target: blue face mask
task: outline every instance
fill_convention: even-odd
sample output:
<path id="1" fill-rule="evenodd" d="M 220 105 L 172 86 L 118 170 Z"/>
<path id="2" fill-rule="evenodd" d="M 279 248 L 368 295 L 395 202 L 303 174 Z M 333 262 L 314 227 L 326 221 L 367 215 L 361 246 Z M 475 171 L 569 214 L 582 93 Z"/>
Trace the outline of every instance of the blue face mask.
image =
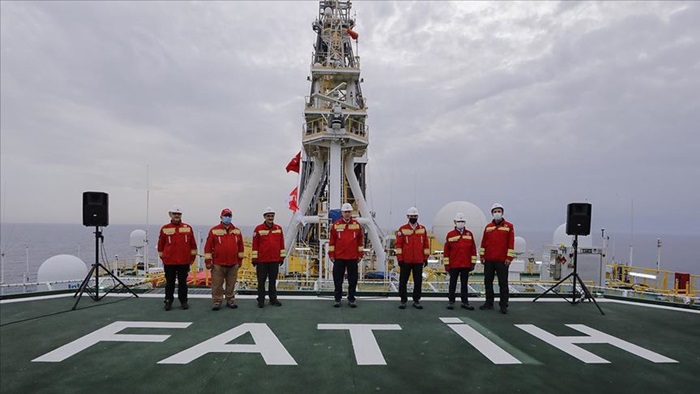
<path id="1" fill-rule="evenodd" d="M 222 219 L 221 219 L 224 224 L 231 224 L 232 220 L 232 217 L 228 216 L 223 216 Z"/>

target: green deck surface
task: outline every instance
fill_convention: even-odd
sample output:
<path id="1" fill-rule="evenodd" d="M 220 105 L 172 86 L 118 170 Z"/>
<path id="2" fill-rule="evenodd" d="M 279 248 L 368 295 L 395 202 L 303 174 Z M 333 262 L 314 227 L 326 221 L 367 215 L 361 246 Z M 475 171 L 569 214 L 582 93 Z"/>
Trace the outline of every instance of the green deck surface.
<path id="1" fill-rule="evenodd" d="M 700 312 L 615 302 L 599 302 L 606 315 L 601 315 L 592 303 L 573 305 L 548 300 L 512 302 L 508 316 L 492 311 L 445 310 L 446 300 L 425 300 L 423 310 L 399 310 L 396 300 L 358 299 L 359 308 L 332 308 L 330 299 L 306 300 L 283 298 L 283 307 L 256 308 L 254 299 L 241 299 L 239 309 L 210 310 L 211 301 L 206 298 L 190 299 L 191 310 L 163 311 L 161 297 L 120 298 L 110 297 L 96 302 L 84 296 L 75 312 L 70 310 L 75 300 L 70 297 L 5 303 L 0 306 L 0 392 L 5 393 L 163 393 L 210 393 L 215 392 L 256 393 L 370 393 L 476 392 L 481 393 L 608 393 L 697 392 L 700 379 Z M 266 323 L 298 365 L 267 365 L 260 354 L 210 353 L 185 365 L 156 364 L 164 359 L 244 323 Z M 518 328 L 514 324 L 532 324 L 556 336 L 584 336 L 564 324 L 582 324 L 673 359 L 678 363 L 654 363 L 607 344 L 576 345 L 608 360 L 609 364 L 587 364 Z M 115 321 L 192 322 L 188 328 L 168 329 L 126 329 L 123 334 L 172 335 L 162 343 L 101 342 L 61 362 L 51 363 L 30 361 Z M 348 330 L 318 330 L 317 324 L 398 324 L 401 331 L 373 331 L 387 365 L 357 365 Z M 518 365 L 495 365 L 441 321 L 442 317 L 458 317 L 522 362 Z M 246 333 L 232 343 L 254 343 L 251 335 Z"/>

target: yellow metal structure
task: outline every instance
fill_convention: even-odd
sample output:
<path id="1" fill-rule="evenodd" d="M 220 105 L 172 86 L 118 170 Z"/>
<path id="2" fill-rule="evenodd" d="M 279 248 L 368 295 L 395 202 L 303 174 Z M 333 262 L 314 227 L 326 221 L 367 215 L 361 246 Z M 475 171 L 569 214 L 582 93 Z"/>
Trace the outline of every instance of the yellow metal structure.
<path id="1" fill-rule="evenodd" d="M 686 274 L 679 276 L 676 272 L 665 270 L 658 270 L 650 268 L 645 268 L 616 264 L 606 265 L 611 269 L 606 274 L 608 287 L 626 288 L 630 288 L 637 291 L 641 291 L 672 295 L 681 295 L 695 297 L 697 288 L 700 281 L 700 275 Z M 682 277 L 688 277 L 687 282 L 680 279 Z"/>

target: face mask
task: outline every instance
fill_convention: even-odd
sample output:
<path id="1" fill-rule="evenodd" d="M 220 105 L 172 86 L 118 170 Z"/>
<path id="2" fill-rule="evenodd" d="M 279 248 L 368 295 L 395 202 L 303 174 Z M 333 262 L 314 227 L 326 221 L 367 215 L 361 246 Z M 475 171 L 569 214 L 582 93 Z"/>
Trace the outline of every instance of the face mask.
<path id="1" fill-rule="evenodd" d="M 465 225 L 465 223 L 463 222 L 457 222 L 456 224 L 456 228 L 460 230 L 464 229 Z"/>
<path id="2" fill-rule="evenodd" d="M 229 225 L 227 224 L 231 224 L 232 220 L 232 217 L 227 216 L 223 216 L 225 217 L 222 217 L 222 221 L 223 223 Z"/>
<path id="3" fill-rule="evenodd" d="M 494 215 L 493 216 L 496 221 L 497 219 L 497 221 L 502 219 L 503 214 L 500 212 L 496 212 L 492 214 Z"/>
<path id="4" fill-rule="evenodd" d="M 409 218 L 409 223 L 412 224 L 416 224 L 418 219 L 416 218 Z"/>

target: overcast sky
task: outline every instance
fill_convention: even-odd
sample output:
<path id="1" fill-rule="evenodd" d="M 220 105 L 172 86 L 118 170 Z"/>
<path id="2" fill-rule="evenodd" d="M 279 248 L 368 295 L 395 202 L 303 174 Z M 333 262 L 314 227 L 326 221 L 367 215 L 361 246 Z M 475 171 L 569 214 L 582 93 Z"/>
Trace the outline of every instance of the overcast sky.
<path id="1" fill-rule="evenodd" d="M 421 2 L 355 1 L 359 54 L 362 60 L 363 93 L 368 101 L 370 134 L 368 199 L 382 226 L 389 229 L 405 221 L 405 209 L 416 204 L 428 226 L 441 206 L 456 200 L 470 201 L 485 210 L 500 201 L 517 229 L 552 231 L 565 221 L 567 203 L 584 200 L 593 204 L 594 228 L 653 233 L 700 233 L 700 2 Z M 288 224 L 287 195 L 299 179 L 283 167 L 300 150 L 304 97 L 310 93 L 308 78 L 315 33 L 310 27 L 318 12 L 318 2 L 115 2 L 1 1 L 1 213 L 3 222 L 81 223 L 83 191 L 104 191 L 110 194 L 110 224 L 146 223 L 146 189 L 150 188 L 149 223 L 166 223 L 169 206 L 179 204 L 190 224 L 216 224 L 221 208 L 231 207 L 237 224 L 250 225 L 261 222 L 261 210 L 269 205 L 279 210 L 278 223 Z"/>

